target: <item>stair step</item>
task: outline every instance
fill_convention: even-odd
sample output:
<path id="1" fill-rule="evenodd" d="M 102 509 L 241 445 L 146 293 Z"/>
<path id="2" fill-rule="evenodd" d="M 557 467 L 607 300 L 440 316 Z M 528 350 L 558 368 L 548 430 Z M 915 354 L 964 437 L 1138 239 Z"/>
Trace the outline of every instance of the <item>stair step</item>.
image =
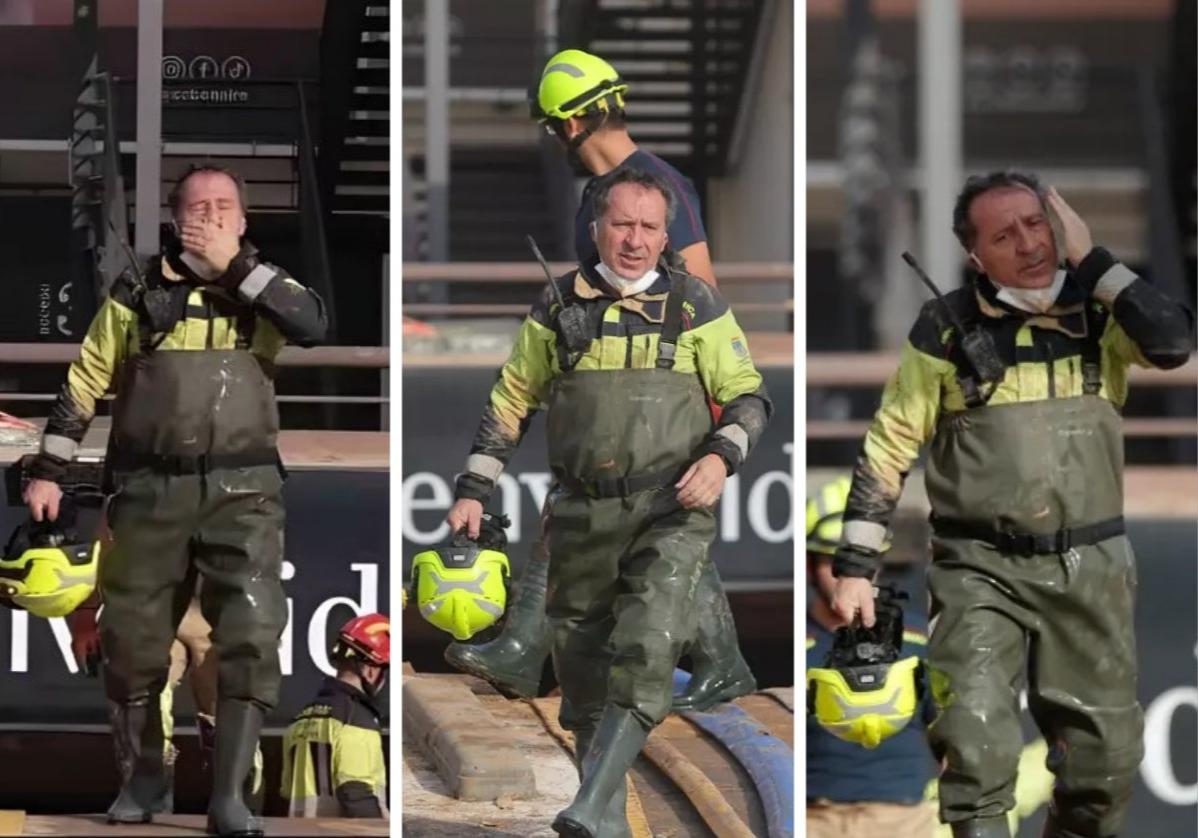
<path id="1" fill-rule="evenodd" d="M 344 184 L 339 182 L 335 186 L 335 196 L 339 198 L 344 196 L 351 197 L 382 197 L 389 198 L 390 191 L 388 184 Z"/>

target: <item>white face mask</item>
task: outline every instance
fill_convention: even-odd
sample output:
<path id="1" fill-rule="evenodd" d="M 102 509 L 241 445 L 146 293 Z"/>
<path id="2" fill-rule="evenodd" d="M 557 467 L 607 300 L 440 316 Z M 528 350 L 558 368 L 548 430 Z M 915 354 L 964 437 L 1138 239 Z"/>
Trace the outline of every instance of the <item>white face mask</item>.
<path id="1" fill-rule="evenodd" d="M 623 296 L 629 296 L 643 291 L 649 288 L 659 276 L 658 272 L 652 269 L 637 279 L 627 279 L 618 275 L 601 261 L 595 265 L 595 269 L 603 279 Z"/>
<path id="2" fill-rule="evenodd" d="M 993 283 L 998 290 L 997 298 L 1002 301 L 1016 308 L 1030 313 L 1039 314 L 1047 312 L 1055 303 L 1062 289 L 1066 276 L 1065 271 L 1059 270 L 1055 275 L 1052 283 L 1048 286 L 1040 288 L 1022 288 L 1003 286 Z"/>

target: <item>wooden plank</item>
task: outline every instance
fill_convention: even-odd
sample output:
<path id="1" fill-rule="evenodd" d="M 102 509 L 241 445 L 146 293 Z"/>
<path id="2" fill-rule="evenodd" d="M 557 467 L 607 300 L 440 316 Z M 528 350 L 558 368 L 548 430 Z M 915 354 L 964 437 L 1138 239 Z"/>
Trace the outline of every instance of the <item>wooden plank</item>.
<path id="1" fill-rule="evenodd" d="M 21 836 L 25 834 L 24 829 L 26 817 L 25 812 L 21 810 L 0 810 L 0 836 Z"/>
<path id="2" fill-rule="evenodd" d="M 152 824 L 107 824 L 104 814 L 88 815 L 26 815 L 23 835 L 30 836 L 139 836 L 186 836 L 190 838 L 206 834 L 206 815 L 158 815 Z M 264 819 L 265 834 L 282 838 L 294 836 L 389 836 L 391 826 L 387 820 L 324 818 L 303 819 L 299 818 L 269 817 Z"/>
<path id="3" fill-rule="evenodd" d="M 389 436 L 388 432 L 358 431 L 320 431 L 286 430 L 279 433 L 278 446 L 285 466 L 290 469 L 327 470 L 387 470 L 389 466 Z M 106 416 L 93 423 L 79 450 L 78 456 L 101 458 L 105 455 L 109 430 L 109 422 Z M 23 455 L 37 453 L 40 438 L 23 438 L 16 444 L 0 445 L 0 466 L 12 464 Z M 33 420 L 40 427 L 44 425 L 45 419 Z"/>

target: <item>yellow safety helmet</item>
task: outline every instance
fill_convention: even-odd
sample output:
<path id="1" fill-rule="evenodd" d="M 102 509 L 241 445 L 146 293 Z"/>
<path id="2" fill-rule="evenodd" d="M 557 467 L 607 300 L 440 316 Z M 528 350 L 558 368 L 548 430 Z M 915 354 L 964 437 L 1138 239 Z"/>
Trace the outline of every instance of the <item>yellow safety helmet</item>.
<path id="1" fill-rule="evenodd" d="M 914 715 L 918 702 L 916 679 L 920 660 L 915 657 L 908 657 L 889 664 L 850 667 L 809 669 L 806 673 L 809 711 L 814 714 L 820 726 L 840 739 L 872 749 L 903 729 Z"/>
<path id="2" fill-rule="evenodd" d="M 95 589 L 100 542 L 80 542 L 71 528 L 52 522 L 35 522 L 31 520 L 19 526 L 10 539 L 0 562 L 0 595 L 7 603 L 42 618 L 64 617 L 72 612 L 87 599 Z"/>
<path id="3" fill-rule="evenodd" d="M 867 629 L 858 622 L 837 630 L 824 667 L 808 669 L 806 675 L 808 710 L 822 727 L 837 738 L 872 749 L 905 728 L 914 714 L 920 699 L 922 679 L 919 659 L 913 656 L 901 657 L 904 620 L 899 601 L 907 595 L 887 586 L 880 586 L 875 592 L 875 625 Z"/>
<path id="4" fill-rule="evenodd" d="M 530 106 L 532 118 L 542 122 L 550 119 L 561 120 L 582 115 L 593 110 L 607 111 L 612 108 L 624 108 L 624 95 L 629 88 L 612 65 L 595 55 L 576 49 L 568 49 L 558 52 L 547 61 L 535 91 L 530 91 Z"/>
<path id="5" fill-rule="evenodd" d="M 842 476 L 818 488 L 808 500 L 806 506 L 806 548 L 809 553 L 816 553 L 830 556 L 834 555 L 840 543 L 843 531 L 843 518 L 852 484 L 851 477 Z M 882 545 L 879 552 L 885 553 L 891 546 L 888 538 Z"/>
<path id="6" fill-rule="evenodd" d="M 510 563 L 503 549 L 507 546 L 501 527 L 508 525 L 506 517 L 500 517 L 497 537 L 494 519 L 484 515 L 483 531 L 476 542 L 459 533 L 448 546 L 419 553 L 413 559 L 411 578 L 412 593 L 421 614 L 427 621 L 462 641 L 495 624 L 502 616 L 505 610 L 511 574 Z"/>

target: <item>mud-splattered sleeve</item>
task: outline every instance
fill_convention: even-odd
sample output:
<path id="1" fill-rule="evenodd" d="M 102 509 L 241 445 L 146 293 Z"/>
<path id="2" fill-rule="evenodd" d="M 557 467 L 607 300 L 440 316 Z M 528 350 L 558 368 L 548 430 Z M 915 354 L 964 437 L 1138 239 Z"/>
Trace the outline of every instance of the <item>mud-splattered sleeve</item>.
<path id="1" fill-rule="evenodd" d="M 508 360 L 500 370 L 477 429 L 463 473 L 456 480 L 455 499 L 472 498 L 486 504 L 499 478 L 524 435 L 534 414 L 544 401 L 555 372 L 554 360 L 555 332 L 550 326 L 547 301 L 541 300 L 524 321 Z"/>
<path id="2" fill-rule="evenodd" d="M 933 435 L 941 407 L 942 381 L 953 374 L 953 366 L 945 357 L 939 323 L 930 307 L 925 307 L 902 351 L 898 368 L 885 386 L 880 406 L 866 435 L 855 466 L 844 518 L 842 543 L 833 564 L 836 576 L 870 576 L 875 570 L 891 517 L 901 495 L 903 484 L 923 445 Z"/>
<path id="3" fill-rule="evenodd" d="M 1191 353 L 1194 337 L 1194 314 L 1187 306 L 1170 298 L 1118 261 L 1104 248 L 1094 247 L 1074 272 L 1075 280 L 1109 310 L 1113 321 L 1102 337 L 1108 356 L 1125 365 L 1131 364 L 1168 369 L 1183 365 Z"/>

